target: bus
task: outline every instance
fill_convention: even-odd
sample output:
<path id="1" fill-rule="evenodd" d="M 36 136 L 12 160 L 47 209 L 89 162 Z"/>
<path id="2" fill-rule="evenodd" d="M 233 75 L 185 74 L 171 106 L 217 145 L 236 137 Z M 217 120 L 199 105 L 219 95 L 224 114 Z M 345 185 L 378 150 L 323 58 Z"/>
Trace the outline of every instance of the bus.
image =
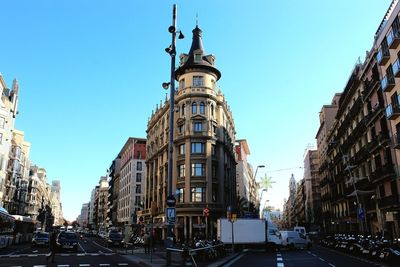
<path id="1" fill-rule="evenodd" d="M 10 246 L 12 244 L 13 240 L 15 225 L 15 218 L 9 214 L 7 210 L 2 207 L 0 207 L 0 249 L 3 248 Z"/>
<path id="2" fill-rule="evenodd" d="M 35 224 L 32 218 L 26 216 L 18 215 L 10 215 L 15 219 L 14 234 L 15 237 L 14 242 L 16 244 L 30 242 L 31 242 L 33 235 L 34 230 L 35 232 Z"/>

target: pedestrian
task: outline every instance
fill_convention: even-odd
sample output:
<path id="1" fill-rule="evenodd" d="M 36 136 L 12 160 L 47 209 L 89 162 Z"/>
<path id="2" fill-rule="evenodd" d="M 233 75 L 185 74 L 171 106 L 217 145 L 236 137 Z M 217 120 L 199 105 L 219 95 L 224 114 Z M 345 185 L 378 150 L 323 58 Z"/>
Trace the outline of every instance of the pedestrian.
<path id="1" fill-rule="evenodd" d="M 143 236 L 143 241 L 145 253 L 149 253 L 150 249 L 149 247 L 150 243 L 150 238 L 148 232 L 146 231 Z"/>
<path id="2" fill-rule="evenodd" d="M 56 240 L 57 236 L 57 234 L 55 231 L 51 233 L 49 245 L 50 247 L 50 251 L 48 255 L 46 257 L 46 261 L 48 261 L 51 257 L 51 262 L 54 263 L 55 253 L 57 248 L 57 244 Z"/>

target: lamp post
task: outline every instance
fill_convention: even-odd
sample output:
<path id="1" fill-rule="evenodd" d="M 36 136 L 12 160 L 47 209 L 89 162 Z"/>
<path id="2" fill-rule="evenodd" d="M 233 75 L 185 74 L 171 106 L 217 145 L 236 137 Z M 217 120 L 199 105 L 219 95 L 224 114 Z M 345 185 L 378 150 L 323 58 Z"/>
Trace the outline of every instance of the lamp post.
<path id="1" fill-rule="evenodd" d="M 170 96 L 169 119 L 169 135 L 168 158 L 168 175 L 167 179 L 168 187 L 168 197 L 174 198 L 172 190 L 172 183 L 173 161 L 173 147 L 174 125 L 174 112 L 175 78 L 175 70 L 176 48 L 176 34 L 179 32 L 179 39 L 183 39 L 184 37 L 181 31 L 177 31 L 176 30 L 177 5 L 173 4 L 173 14 L 172 25 L 167 29 L 171 34 L 172 38 L 171 45 L 164 50 L 171 56 L 171 68 L 170 83 L 163 83 L 162 86 L 166 91 L 170 87 Z M 166 247 L 171 247 L 173 243 L 173 235 L 172 233 L 173 225 L 168 223 L 167 228 Z M 167 249 L 167 267 L 171 261 L 171 254 Z M 167 211 L 164 213 L 167 214 Z"/>
<path id="2" fill-rule="evenodd" d="M 232 255 L 234 252 L 234 227 L 233 225 L 236 220 L 237 220 L 237 216 L 235 208 L 232 206 L 228 206 L 227 211 L 227 217 L 229 221 L 230 223 L 231 221 L 231 227 L 232 247 Z"/>
<path id="3" fill-rule="evenodd" d="M 266 166 L 264 165 L 258 165 L 256 168 L 256 170 L 251 180 L 249 180 L 249 198 L 248 202 L 249 200 L 248 207 L 248 212 L 250 212 L 251 195 L 251 183 L 252 181 L 255 182 L 256 177 L 258 169 L 260 168 L 264 168 Z"/>

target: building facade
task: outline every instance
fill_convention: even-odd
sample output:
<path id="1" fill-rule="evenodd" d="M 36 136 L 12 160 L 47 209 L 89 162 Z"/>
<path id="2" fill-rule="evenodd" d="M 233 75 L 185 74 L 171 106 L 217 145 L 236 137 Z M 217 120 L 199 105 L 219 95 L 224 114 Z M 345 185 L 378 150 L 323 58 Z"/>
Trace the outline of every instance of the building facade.
<path id="1" fill-rule="evenodd" d="M 216 235 L 216 220 L 225 215 L 227 206 L 235 204 L 236 196 L 236 178 L 234 146 L 235 138 L 235 127 L 231 111 L 221 91 L 217 89 L 216 84 L 222 74 L 215 67 L 215 57 L 211 55 L 206 55 L 202 43 L 202 32 L 197 26 L 193 31 L 193 39 L 189 53 L 180 55 L 180 64 L 176 72 L 176 79 L 179 84 L 175 97 L 175 113 L 173 125 L 174 129 L 172 187 L 176 194 L 177 202 L 176 206 L 177 220 L 174 231 L 179 240 L 187 240 L 196 236 Z M 148 123 L 147 132 L 147 152 L 146 165 L 147 171 L 145 205 L 145 209 L 142 214 L 146 222 L 154 221 L 157 238 L 164 239 L 165 235 L 165 214 L 167 193 L 169 126 L 169 103 L 165 100 L 153 113 Z M 203 215 L 203 210 L 207 206 L 210 211 L 210 216 L 206 219 Z"/>
<path id="2" fill-rule="evenodd" d="M 145 186 L 145 179 L 146 169 L 145 165 L 146 151 L 146 139 L 130 137 L 121 150 L 118 156 L 120 159 L 120 175 L 116 174 L 119 181 L 118 203 L 117 218 L 117 224 L 123 227 L 126 235 L 130 234 L 132 229 L 131 225 L 137 223 L 137 217 L 136 212 L 143 209 Z"/>

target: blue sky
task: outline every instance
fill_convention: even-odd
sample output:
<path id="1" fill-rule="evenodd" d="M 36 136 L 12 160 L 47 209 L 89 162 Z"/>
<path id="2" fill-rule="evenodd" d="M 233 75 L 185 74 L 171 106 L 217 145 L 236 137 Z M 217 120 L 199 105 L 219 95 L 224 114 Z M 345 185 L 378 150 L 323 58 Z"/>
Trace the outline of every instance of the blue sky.
<path id="1" fill-rule="evenodd" d="M 17 128 L 25 132 L 26 140 L 32 143 L 31 158 L 33 163 L 47 169 L 49 180 L 60 179 L 62 188 L 61 196 L 65 218 L 73 221 L 80 212 L 81 204 L 90 200 L 91 189 L 96 185 L 129 136 L 146 138 L 147 117 L 165 95 L 160 83 L 169 80 L 170 58 L 164 50 L 172 40 L 167 30 L 172 20 L 172 3 L 178 4 L 178 27 L 187 37 L 176 44 L 178 53 L 188 53 L 197 13 L 199 26 L 203 31 L 203 42 L 206 52 L 216 55 L 218 67 L 222 74 L 219 84 L 231 107 L 235 121 L 238 139 L 247 139 L 251 152 L 250 161 L 254 166 L 264 164 L 266 168 L 258 170 L 258 178 L 266 174 L 276 182 L 267 196 L 273 206 L 280 207 L 288 193 L 288 182 L 292 172 L 298 181 L 303 175 L 303 155 L 308 144 L 314 143 L 319 124 L 318 114 L 323 104 L 329 104 L 335 92 L 341 92 L 358 57 L 364 58 L 365 52 L 371 48 L 375 32 L 391 1 L 366 0 L 240 1 L 227 0 L 211 1 L 139 1 L 121 0 L 113 1 L 95 0 L 77 1 L 30 0 L 1 1 L 0 30 L 3 38 L 0 44 L 0 71 L 9 87 L 16 76 L 20 84 L 20 112 L 16 122 Z M 284 171 L 276 170 L 294 168 Z"/>

